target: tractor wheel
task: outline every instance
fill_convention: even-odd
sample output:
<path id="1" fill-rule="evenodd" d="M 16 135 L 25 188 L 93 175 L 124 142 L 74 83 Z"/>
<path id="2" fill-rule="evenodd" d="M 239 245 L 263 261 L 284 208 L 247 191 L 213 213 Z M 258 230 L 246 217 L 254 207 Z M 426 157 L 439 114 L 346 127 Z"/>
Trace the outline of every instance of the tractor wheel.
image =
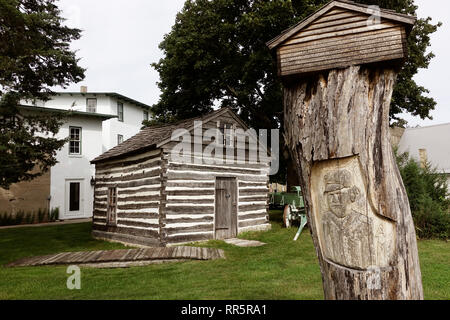
<path id="1" fill-rule="evenodd" d="M 289 222 L 290 211 L 290 207 L 289 205 L 285 205 L 283 216 L 283 223 L 284 227 L 289 228 L 291 227 L 290 220 Z"/>

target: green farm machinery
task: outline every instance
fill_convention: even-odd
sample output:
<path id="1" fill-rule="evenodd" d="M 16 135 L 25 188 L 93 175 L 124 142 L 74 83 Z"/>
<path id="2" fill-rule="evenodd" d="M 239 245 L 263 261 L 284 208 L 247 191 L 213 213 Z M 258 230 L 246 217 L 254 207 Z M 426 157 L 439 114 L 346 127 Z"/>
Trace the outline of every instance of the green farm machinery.
<path id="1" fill-rule="evenodd" d="M 291 188 L 291 192 L 274 192 L 270 194 L 270 207 L 284 210 L 283 215 L 283 223 L 286 228 L 290 228 L 293 222 L 298 221 L 299 223 L 299 228 L 293 240 L 296 241 L 300 235 L 303 229 L 307 223 L 307 217 L 302 194 L 300 186 L 296 186 Z"/>

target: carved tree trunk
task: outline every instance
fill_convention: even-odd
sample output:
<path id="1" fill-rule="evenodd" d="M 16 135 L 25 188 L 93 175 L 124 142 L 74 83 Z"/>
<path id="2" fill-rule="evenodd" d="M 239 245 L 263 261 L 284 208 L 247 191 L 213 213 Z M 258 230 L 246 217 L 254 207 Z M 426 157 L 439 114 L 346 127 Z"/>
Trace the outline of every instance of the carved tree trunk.
<path id="1" fill-rule="evenodd" d="M 390 69 L 361 66 L 354 66 L 344 69 L 337 69 L 318 75 L 298 80 L 285 87 L 285 140 L 296 163 L 304 195 L 313 239 L 321 268 L 326 299 L 423 299 L 423 293 L 415 232 L 408 200 L 402 180 L 398 170 L 389 140 L 389 108 L 397 71 Z"/>

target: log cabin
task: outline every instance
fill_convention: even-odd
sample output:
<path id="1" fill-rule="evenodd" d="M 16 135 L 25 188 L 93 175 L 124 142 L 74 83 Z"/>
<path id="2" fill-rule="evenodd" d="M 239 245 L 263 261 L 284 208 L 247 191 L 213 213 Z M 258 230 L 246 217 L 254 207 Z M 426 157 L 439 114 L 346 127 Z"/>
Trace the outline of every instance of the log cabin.
<path id="1" fill-rule="evenodd" d="M 96 167 L 94 192 L 93 229 L 92 233 L 95 238 L 128 244 L 148 246 L 163 246 L 204 240 L 232 238 L 245 231 L 269 229 L 268 211 L 269 157 L 250 158 L 252 153 L 251 138 L 258 140 L 257 135 L 250 137 L 252 132 L 240 118 L 229 108 L 223 108 L 209 114 L 167 125 L 147 127 L 134 136 L 91 161 Z M 226 147 L 222 155 L 215 149 L 210 155 L 215 157 L 214 162 L 205 151 L 212 144 L 204 139 L 209 129 L 219 132 L 221 141 Z M 250 135 L 239 151 L 235 133 L 240 129 Z M 175 151 L 180 145 L 187 146 L 192 153 L 181 159 Z M 193 140 L 180 142 L 185 138 L 186 132 Z M 240 150 L 246 159 L 238 156 Z M 183 136 L 176 136 L 181 129 Z M 230 154 L 231 146 L 236 146 Z M 225 161 L 216 161 L 220 157 Z"/>

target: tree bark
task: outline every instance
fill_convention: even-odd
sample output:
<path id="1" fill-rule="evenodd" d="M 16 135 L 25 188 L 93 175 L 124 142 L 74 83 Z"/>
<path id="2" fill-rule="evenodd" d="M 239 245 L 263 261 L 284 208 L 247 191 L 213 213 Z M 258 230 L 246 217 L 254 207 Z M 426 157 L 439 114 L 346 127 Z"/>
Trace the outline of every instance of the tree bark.
<path id="1" fill-rule="evenodd" d="M 296 164 L 308 214 L 311 232 L 321 268 L 325 299 L 423 299 L 423 293 L 415 230 L 406 193 L 389 140 L 389 108 L 397 73 L 395 69 L 364 66 L 352 66 L 345 69 L 336 69 L 314 76 L 301 78 L 285 86 L 284 96 L 285 120 L 285 139 Z"/>

